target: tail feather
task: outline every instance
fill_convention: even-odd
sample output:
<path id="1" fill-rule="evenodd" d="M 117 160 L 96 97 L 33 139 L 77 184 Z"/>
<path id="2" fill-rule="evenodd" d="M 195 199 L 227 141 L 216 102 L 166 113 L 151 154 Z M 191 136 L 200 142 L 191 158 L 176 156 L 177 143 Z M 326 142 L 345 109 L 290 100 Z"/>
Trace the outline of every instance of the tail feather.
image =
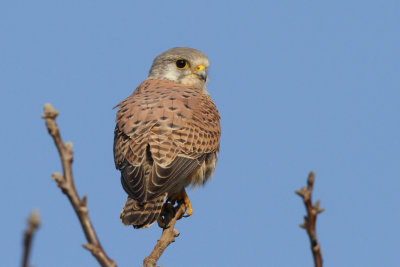
<path id="1" fill-rule="evenodd" d="M 133 225 L 134 228 L 145 228 L 151 226 L 158 217 L 160 213 L 165 200 L 167 194 L 165 194 L 145 203 L 141 204 L 137 201 L 129 197 L 128 197 L 120 216 L 122 223 L 126 225 Z"/>

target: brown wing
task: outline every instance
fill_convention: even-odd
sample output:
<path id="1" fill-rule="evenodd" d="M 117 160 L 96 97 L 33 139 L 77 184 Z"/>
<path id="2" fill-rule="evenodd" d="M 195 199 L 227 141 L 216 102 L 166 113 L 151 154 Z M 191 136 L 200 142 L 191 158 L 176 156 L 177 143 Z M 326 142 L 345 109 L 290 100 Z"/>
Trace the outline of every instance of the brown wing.
<path id="1" fill-rule="evenodd" d="M 141 202 L 154 198 L 168 191 L 179 183 L 203 163 L 205 156 L 218 150 L 220 133 L 219 114 L 208 93 L 197 88 L 187 86 L 164 80 L 148 79 L 141 84 L 132 95 L 120 103 L 116 121 L 114 144 L 114 155 L 116 167 L 121 171 L 121 178 L 124 189 L 131 197 Z"/>

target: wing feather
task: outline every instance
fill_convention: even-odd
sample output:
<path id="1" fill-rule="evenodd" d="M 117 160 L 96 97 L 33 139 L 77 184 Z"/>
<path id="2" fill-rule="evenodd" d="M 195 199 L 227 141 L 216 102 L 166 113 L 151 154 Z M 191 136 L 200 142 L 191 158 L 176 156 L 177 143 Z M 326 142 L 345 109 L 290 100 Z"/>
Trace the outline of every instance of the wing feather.
<path id="1" fill-rule="evenodd" d="M 197 88 L 175 83 L 165 80 L 148 79 L 137 88 L 132 95 L 120 103 L 117 115 L 114 142 L 114 157 L 116 168 L 121 170 L 121 181 L 124 189 L 132 198 L 142 202 L 164 194 L 183 182 L 194 170 L 202 165 L 207 154 L 218 152 L 220 133 L 219 114 L 212 100 L 206 92 Z"/>

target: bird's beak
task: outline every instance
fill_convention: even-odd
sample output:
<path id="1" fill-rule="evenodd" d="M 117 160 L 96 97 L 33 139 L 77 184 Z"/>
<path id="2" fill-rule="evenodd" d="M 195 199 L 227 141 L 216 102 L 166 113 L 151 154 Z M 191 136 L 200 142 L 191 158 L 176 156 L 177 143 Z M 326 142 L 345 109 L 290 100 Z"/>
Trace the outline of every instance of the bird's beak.
<path id="1" fill-rule="evenodd" d="M 197 75 L 201 80 L 206 81 L 207 79 L 207 74 L 205 66 L 201 65 L 198 65 L 194 70 L 194 72 L 193 73 Z"/>

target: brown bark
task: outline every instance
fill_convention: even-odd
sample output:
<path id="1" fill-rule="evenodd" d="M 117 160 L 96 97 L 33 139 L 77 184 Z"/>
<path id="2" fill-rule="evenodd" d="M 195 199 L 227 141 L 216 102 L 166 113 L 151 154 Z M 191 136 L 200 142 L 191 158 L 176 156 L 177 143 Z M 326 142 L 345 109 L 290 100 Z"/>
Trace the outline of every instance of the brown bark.
<path id="1" fill-rule="evenodd" d="M 317 200 L 313 206 L 312 201 L 312 194 L 315 177 L 314 173 L 310 172 L 307 182 L 307 187 L 304 187 L 299 190 L 295 191 L 303 200 L 306 210 L 307 214 L 304 218 L 304 223 L 299 226 L 305 229 L 309 237 L 314 261 L 315 267 L 322 267 L 323 263 L 322 254 L 320 245 L 318 241 L 316 230 L 316 222 L 318 214 L 323 212 L 325 210 L 319 207 L 321 201 Z"/>
<path id="2" fill-rule="evenodd" d="M 32 245 L 32 241 L 34 236 L 37 229 L 40 225 L 41 223 L 39 215 L 39 212 L 34 210 L 29 217 L 27 221 L 28 225 L 28 226 L 24 234 L 24 249 L 22 263 L 22 267 L 29 267 L 28 262 L 31 249 Z"/>
<path id="3" fill-rule="evenodd" d="M 182 217 L 186 210 L 184 203 L 179 203 L 177 207 L 171 207 L 166 204 L 164 205 L 163 210 L 163 216 L 168 222 L 166 228 L 163 229 L 161 237 L 157 242 L 153 250 L 150 255 L 145 258 L 143 262 L 143 267 L 155 267 L 159 259 L 164 251 L 171 243 L 175 241 L 175 238 L 179 236 L 179 232 L 174 228 L 176 221 Z M 168 210 L 165 210 L 166 207 L 170 207 Z"/>
<path id="4" fill-rule="evenodd" d="M 78 194 L 74 184 L 72 169 L 73 156 L 72 143 L 70 142 L 63 143 L 58 126 L 57 127 L 56 118 L 59 112 L 53 108 L 52 105 L 47 103 L 44 107 L 44 113 L 42 117 L 45 121 L 49 133 L 53 139 L 59 153 L 63 170 L 63 174 L 53 172 L 52 179 L 55 180 L 62 191 L 68 198 L 79 220 L 88 243 L 82 246 L 91 252 L 101 266 L 106 267 L 115 267 L 116 263 L 111 259 L 107 255 L 103 249 L 88 215 L 88 209 L 86 204 L 87 200 L 86 195 L 81 199 Z"/>

